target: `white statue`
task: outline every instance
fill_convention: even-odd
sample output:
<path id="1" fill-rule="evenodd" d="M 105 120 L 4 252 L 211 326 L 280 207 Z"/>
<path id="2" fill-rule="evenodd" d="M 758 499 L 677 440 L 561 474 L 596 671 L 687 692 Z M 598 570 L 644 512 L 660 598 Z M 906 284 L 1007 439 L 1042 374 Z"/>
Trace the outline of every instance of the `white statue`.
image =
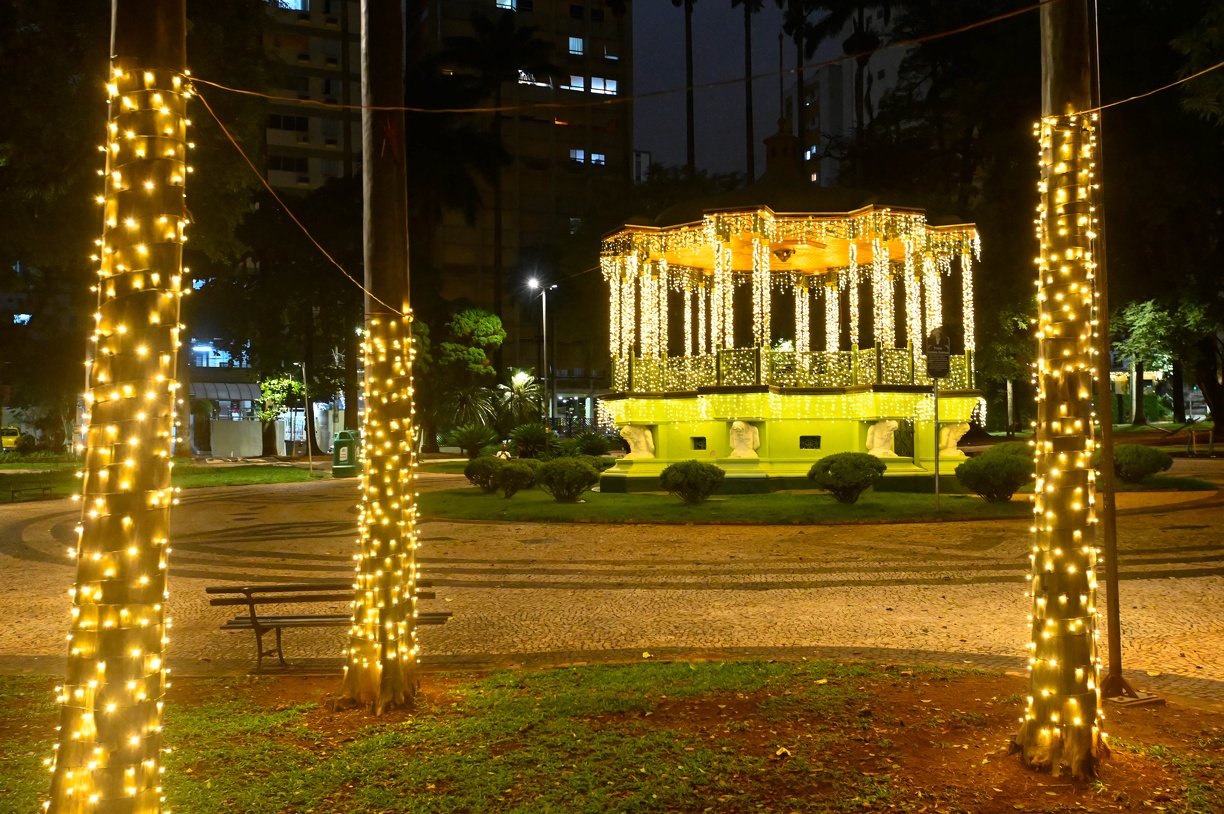
<path id="1" fill-rule="evenodd" d="M 898 421 L 885 419 L 875 423 L 869 428 L 866 441 L 867 453 L 876 457 L 884 458 L 899 457 L 893 450 L 893 436 L 898 427 Z"/>
<path id="2" fill-rule="evenodd" d="M 950 457 L 966 457 L 964 452 L 958 449 L 959 440 L 969 431 L 969 423 L 944 424 L 939 430 L 940 448 L 939 454 L 941 458 Z"/>
<path id="3" fill-rule="evenodd" d="M 620 430 L 620 435 L 628 442 L 630 450 L 623 458 L 627 460 L 640 459 L 655 459 L 655 447 L 651 430 L 647 426 L 627 425 Z"/>
<path id="4" fill-rule="evenodd" d="M 743 421 L 735 421 L 731 424 L 729 442 L 731 448 L 729 458 L 759 458 L 756 450 L 760 445 L 760 436 L 758 427 Z"/>

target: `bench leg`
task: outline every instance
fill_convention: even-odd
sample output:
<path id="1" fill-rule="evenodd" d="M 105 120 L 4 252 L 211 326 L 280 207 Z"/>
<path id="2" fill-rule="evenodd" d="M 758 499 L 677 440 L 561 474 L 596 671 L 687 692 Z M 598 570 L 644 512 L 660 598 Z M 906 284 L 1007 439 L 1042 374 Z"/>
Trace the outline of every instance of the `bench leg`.
<path id="1" fill-rule="evenodd" d="M 281 642 L 282 630 L 279 626 L 275 628 L 276 638 L 276 652 L 281 666 L 287 666 L 287 664 L 283 657 L 282 640 Z"/>

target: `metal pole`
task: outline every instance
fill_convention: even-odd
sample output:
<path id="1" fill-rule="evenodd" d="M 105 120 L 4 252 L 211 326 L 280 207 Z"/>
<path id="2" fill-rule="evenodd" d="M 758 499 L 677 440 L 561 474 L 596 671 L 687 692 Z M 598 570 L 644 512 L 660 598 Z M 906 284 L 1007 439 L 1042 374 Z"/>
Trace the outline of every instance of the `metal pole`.
<path id="1" fill-rule="evenodd" d="M 937 512 L 940 507 L 939 466 L 940 453 L 939 430 L 939 389 L 938 384 L 939 378 L 934 378 L 933 382 L 934 404 L 934 439 L 935 449 L 934 458 L 935 508 Z"/>
<path id="2" fill-rule="evenodd" d="M 546 423 L 551 425 L 553 410 L 549 371 L 547 335 L 547 286 L 542 291 L 542 331 L 543 363 L 544 393 L 547 400 Z"/>
<path id="3" fill-rule="evenodd" d="M 304 393 L 304 432 L 309 470 L 313 475 L 313 462 L 311 444 L 311 407 L 308 390 L 306 364 L 303 362 L 299 364 L 302 370 L 302 377 Z"/>

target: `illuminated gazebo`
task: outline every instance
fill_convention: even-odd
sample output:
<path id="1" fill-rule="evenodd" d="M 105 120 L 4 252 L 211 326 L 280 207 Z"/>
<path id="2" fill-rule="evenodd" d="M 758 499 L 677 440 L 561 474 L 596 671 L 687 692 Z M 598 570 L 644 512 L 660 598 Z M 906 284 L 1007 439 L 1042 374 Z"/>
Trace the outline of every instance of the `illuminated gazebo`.
<path id="1" fill-rule="evenodd" d="M 603 239 L 601 265 L 610 290 L 610 346 L 613 390 L 602 404 L 630 444 L 630 454 L 602 478 L 603 491 L 655 489 L 659 472 L 671 462 L 694 458 L 713 461 L 727 470 L 729 491 L 752 491 L 795 486 L 817 458 L 840 451 L 869 451 L 887 462 L 887 483 L 894 488 L 920 488 L 930 480 L 936 448 L 931 379 L 926 378 L 922 342 L 938 326 L 951 341 L 951 374 L 939 384 L 940 459 L 961 456 L 954 450 L 981 398 L 974 388 L 973 264 L 981 250 L 977 230 L 972 224 L 932 225 L 922 210 L 881 205 L 872 200 L 844 211 L 778 211 L 766 205 L 733 205 L 676 212 L 651 225 L 629 225 Z M 860 202 L 850 190 L 826 191 L 809 184 L 797 194 L 771 196 L 785 203 Z M 771 197 L 761 182 L 738 194 L 747 199 Z"/>

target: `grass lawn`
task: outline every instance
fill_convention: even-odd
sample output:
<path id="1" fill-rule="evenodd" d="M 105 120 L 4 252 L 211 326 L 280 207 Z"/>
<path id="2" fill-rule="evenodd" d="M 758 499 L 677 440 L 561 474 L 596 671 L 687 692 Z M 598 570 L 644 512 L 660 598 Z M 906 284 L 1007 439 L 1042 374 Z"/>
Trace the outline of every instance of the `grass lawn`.
<path id="1" fill-rule="evenodd" d="M 474 486 L 421 493 L 418 507 L 425 518 L 566 522 L 726 523 L 805 524 L 944 519 L 950 520 L 1029 517 L 1032 509 L 1027 500 L 990 504 L 975 496 L 943 495 L 939 512 L 934 511 L 934 496 L 908 493 L 867 493 L 854 505 L 839 505 L 830 495 L 813 492 L 785 492 L 757 495 L 716 496 L 702 504 L 691 506 L 670 495 L 586 493 L 583 504 L 563 504 L 537 489 L 523 490 L 507 501 L 498 494 L 485 494 Z"/>
<path id="2" fill-rule="evenodd" d="M 180 814 L 311 812 L 326 814 L 403 811 L 418 814 L 654 814 L 658 812 L 975 812 L 1129 811 L 1214 812 L 1224 807 L 1223 713 L 1172 707 L 1110 711 L 1113 754 L 1102 766 L 1100 781 L 1074 781 L 1028 771 L 1006 753 L 1028 683 L 1016 677 L 949 670 L 808 662 L 790 663 L 741 662 L 584 667 L 528 673 L 497 672 L 489 676 L 426 673 L 416 708 L 372 718 L 362 710 L 332 711 L 338 677 L 175 679 L 166 705 L 166 804 Z M 0 766 L 0 795 L 5 811 L 37 811 L 50 783 L 42 759 L 50 755 L 56 717 L 50 677 L 0 676 L 0 739 L 7 745 Z"/>
<path id="3" fill-rule="evenodd" d="M 207 466 L 176 462 L 173 472 L 172 481 L 174 485 L 186 489 L 204 487 L 300 482 L 330 476 L 316 472 L 313 476 L 306 470 L 290 466 L 248 465 L 226 466 Z M 35 484 L 52 487 L 52 494 L 58 497 L 67 496 L 78 492 L 80 480 L 75 476 L 82 464 L 45 464 L 37 463 L 21 464 L 19 468 L 47 470 L 33 473 L 13 473 L 0 470 L 0 503 L 12 502 L 11 489 Z M 17 496 L 19 501 L 42 496 L 29 493 Z"/>

